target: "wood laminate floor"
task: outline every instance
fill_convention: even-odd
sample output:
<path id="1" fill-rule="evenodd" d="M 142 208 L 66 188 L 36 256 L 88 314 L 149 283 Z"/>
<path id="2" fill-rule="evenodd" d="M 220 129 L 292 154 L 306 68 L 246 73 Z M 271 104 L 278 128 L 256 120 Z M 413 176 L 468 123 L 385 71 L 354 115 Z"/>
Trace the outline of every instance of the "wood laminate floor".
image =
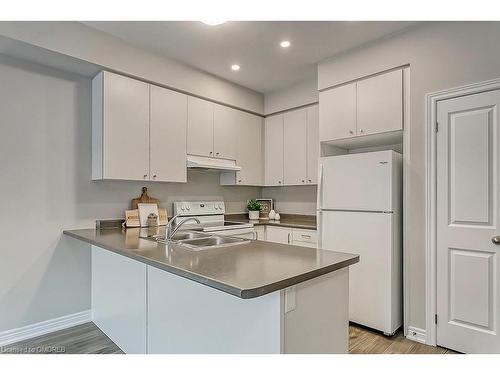
<path id="1" fill-rule="evenodd" d="M 401 330 L 391 337 L 386 336 L 381 333 L 356 325 L 351 324 L 349 328 L 349 353 L 352 354 L 453 354 L 457 352 L 440 347 L 435 347 L 422 344 L 406 338 Z"/>
<path id="2" fill-rule="evenodd" d="M 18 354 L 22 353 L 43 354 L 122 354 L 121 349 L 103 333 L 95 324 L 90 322 L 85 324 L 52 333 L 6 346 L 0 348 L 0 353 Z M 400 330 L 394 337 L 387 337 L 380 333 L 352 324 L 349 329 L 349 352 L 353 354 L 446 354 L 455 352 L 443 348 L 429 346 L 406 339 Z"/>

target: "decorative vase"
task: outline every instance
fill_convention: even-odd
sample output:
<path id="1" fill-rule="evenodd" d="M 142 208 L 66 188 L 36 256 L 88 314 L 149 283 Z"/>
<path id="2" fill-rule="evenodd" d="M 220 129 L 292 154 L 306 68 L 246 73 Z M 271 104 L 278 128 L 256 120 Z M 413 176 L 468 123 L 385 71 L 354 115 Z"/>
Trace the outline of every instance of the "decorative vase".
<path id="1" fill-rule="evenodd" d="M 249 219 L 252 220 L 258 220 L 259 218 L 260 211 L 249 211 Z"/>
<path id="2" fill-rule="evenodd" d="M 269 218 L 270 220 L 274 220 L 275 218 L 276 213 L 275 210 L 270 210 L 269 214 Z"/>
<path id="3" fill-rule="evenodd" d="M 275 220 L 279 220 L 278 221 L 280 220 L 280 215 L 281 214 L 277 213 L 275 215 Z"/>

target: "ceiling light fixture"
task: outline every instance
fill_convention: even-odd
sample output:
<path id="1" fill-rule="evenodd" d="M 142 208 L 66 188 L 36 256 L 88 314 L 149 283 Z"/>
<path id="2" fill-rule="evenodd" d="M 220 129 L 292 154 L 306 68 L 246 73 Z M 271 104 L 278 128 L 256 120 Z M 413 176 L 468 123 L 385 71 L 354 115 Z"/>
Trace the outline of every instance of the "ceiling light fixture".
<path id="1" fill-rule="evenodd" d="M 233 64 L 231 67 L 231 68 L 233 71 L 237 71 L 240 70 L 240 65 L 236 64 Z"/>
<path id="2" fill-rule="evenodd" d="M 285 40 L 281 42 L 280 45 L 282 48 L 286 48 L 290 47 L 291 43 L 289 42 L 291 41 Z"/>
<path id="3" fill-rule="evenodd" d="M 214 20 L 210 20 L 208 21 L 200 21 L 203 23 L 210 26 L 215 26 L 220 25 L 225 23 L 227 21 Z"/>

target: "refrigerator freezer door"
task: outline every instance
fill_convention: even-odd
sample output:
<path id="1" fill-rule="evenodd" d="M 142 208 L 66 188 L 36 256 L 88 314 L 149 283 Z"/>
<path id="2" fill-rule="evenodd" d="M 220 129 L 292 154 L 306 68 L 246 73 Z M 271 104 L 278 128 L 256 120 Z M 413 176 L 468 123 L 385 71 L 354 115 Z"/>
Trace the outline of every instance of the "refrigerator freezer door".
<path id="1" fill-rule="evenodd" d="M 320 164 L 322 168 L 322 189 L 317 193 L 322 195 L 318 199 L 322 209 L 372 211 L 390 211 L 394 210 L 392 199 L 393 157 L 393 151 L 375 152 L 343 155 L 330 157 L 320 158 Z"/>
<path id="2" fill-rule="evenodd" d="M 390 214 L 366 212 L 322 211 L 320 215 L 321 247 L 325 249 L 360 254 L 360 262 L 350 267 L 349 294 L 349 320 L 369 327 L 391 335 L 396 328 L 400 326 L 402 318 L 401 281 L 401 247 L 396 244 L 398 236 L 393 230 L 398 230 L 396 214 Z"/>

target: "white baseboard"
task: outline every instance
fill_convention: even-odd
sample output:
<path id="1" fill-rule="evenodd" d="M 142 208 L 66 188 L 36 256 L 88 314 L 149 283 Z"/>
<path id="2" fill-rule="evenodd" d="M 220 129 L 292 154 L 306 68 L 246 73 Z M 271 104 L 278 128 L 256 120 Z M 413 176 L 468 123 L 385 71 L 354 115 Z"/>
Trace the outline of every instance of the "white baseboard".
<path id="1" fill-rule="evenodd" d="M 81 324 L 91 321 L 91 310 L 88 310 L 80 312 L 56 318 L 33 324 L 22 327 L 9 330 L 8 331 L 0 332 L 0 347 L 53 332 Z"/>
<path id="2" fill-rule="evenodd" d="M 408 326 L 408 333 L 406 337 L 411 340 L 426 344 L 426 331 L 423 329 L 417 328 L 410 326 Z"/>

